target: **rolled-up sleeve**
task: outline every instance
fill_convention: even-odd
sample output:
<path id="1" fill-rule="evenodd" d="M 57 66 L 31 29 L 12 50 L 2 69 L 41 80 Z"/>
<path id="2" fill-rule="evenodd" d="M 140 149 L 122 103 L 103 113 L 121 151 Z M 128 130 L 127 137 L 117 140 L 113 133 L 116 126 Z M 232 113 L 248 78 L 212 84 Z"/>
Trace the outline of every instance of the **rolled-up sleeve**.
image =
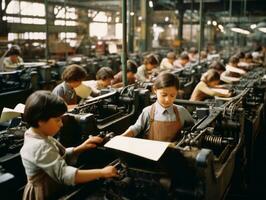
<path id="1" fill-rule="evenodd" d="M 195 122 L 191 115 L 184 107 L 180 106 L 178 106 L 179 113 L 180 117 L 180 119 L 182 126 L 187 125 L 194 125 L 195 123 Z"/>
<path id="2" fill-rule="evenodd" d="M 60 155 L 55 147 L 48 144 L 45 145 L 40 147 L 38 151 L 36 152 L 34 158 L 35 156 L 36 165 L 46 172 L 50 177 L 59 183 L 65 184 L 68 185 L 75 185 L 75 177 L 77 169 L 77 168 L 70 166 L 68 166 L 65 160 Z M 71 151 L 71 149 L 68 150 Z"/>
<path id="3" fill-rule="evenodd" d="M 149 129 L 149 117 L 150 119 L 149 114 L 149 108 L 145 108 L 138 118 L 135 124 L 129 127 L 130 130 L 134 132 L 134 136 L 136 136 L 142 132 L 146 133 Z"/>

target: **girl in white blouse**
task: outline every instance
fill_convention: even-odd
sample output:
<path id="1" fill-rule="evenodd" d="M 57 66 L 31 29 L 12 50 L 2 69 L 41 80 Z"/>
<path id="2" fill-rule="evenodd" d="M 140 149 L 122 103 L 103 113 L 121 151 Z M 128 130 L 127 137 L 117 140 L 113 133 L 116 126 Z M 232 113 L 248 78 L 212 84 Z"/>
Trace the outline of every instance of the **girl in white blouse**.
<path id="1" fill-rule="evenodd" d="M 40 200 L 49 199 L 54 199 L 64 184 L 67 185 L 73 185 L 90 181 L 100 178 L 112 177 L 118 175 L 114 166 L 108 166 L 101 169 L 81 170 L 67 164 L 73 164 L 80 153 L 93 148 L 103 140 L 99 137 L 92 137 L 88 139 L 83 143 L 76 147 L 66 149 L 56 140 L 52 137 L 61 129 L 62 125 L 61 117 L 68 108 L 62 98 L 52 94 L 51 92 L 45 91 L 38 91 L 34 93 L 27 99 L 24 112 L 24 119 L 30 127 L 25 133 L 24 140 L 24 144 L 20 152 L 22 160 L 28 180 L 28 182 L 24 190 L 23 199 L 36 199 Z"/>

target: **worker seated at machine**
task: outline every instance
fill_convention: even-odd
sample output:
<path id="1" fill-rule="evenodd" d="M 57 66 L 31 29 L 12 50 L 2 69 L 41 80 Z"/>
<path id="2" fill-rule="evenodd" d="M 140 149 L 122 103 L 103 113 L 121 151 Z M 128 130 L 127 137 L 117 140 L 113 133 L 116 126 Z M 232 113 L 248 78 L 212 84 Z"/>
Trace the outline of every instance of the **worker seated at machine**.
<path id="1" fill-rule="evenodd" d="M 137 67 L 138 67 L 136 63 L 132 60 L 128 60 L 127 63 L 126 73 L 127 79 L 127 83 L 130 85 L 135 83 L 136 79 L 135 75 L 137 72 Z M 116 88 L 121 87 L 123 86 L 122 77 L 122 71 L 118 72 L 114 77 L 114 78 L 111 83 L 112 85 L 112 87 Z"/>
<path id="2" fill-rule="evenodd" d="M 180 57 L 176 60 L 175 60 L 173 64 L 175 68 L 181 68 L 181 69 L 183 68 L 190 62 L 189 57 L 187 53 L 188 52 L 185 52 L 181 53 Z"/>
<path id="3" fill-rule="evenodd" d="M 143 137 L 151 140 L 155 140 L 171 142 L 175 141 L 179 135 L 181 130 L 185 124 L 194 124 L 194 120 L 188 111 L 184 107 L 175 105 L 173 104 L 176 98 L 178 91 L 179 87 L 179 83 L 178 79 L 174 74 L 164 72 L 158 75 L 154 83 L 154 90 L 157 97 L 157 101 L 153 104 L 145 108 L 134 125 L 129 127 L 122 135 L 131 137 L 140 136 L 141 133 L 143 133 Z"/>
<path id="4" fill-rule="evenodd" d="M 87 75 L 86 71 L 80 66 L 75 64 L 71 65 L 70 65 L 63 71 L 62 76 L 62 78 L 63 82 L 56 86 L 52 92 L 54 94 L 63 98 L 68 105 L 73 105 L 78 104 L 79 100 L 80 102 L 80 97 L 77 96 L 75 89 L 76 88 L 80 86 L 83 80 L 85 80 Z"/>
<path id="5" fill-rule="evenodd" d="M 168 70 L 168 69 L 170 70 L 174 68 L 174 65 L 173 64 L 176 58 L 176 56 L 174 52 L 169 52 L 167 55 L 167 57 L 162 59 L 162 60 L 160 64 L 160 69 L 163 70 Z"/>
<path id="6" fill-rule="evenodd" d="M 7 72 L 14 71 L 22 67 L 23 65 L 23 59 L 21 57 L 21 50 L 19 46 L 17 45 L 13 45 L 8 51 L 6 56 L 3 61 L 3 71 Z"/>
<path id="7" fill-rule="evenodd" d="M 100 90 L 106 88 L 111 85 L 111 83 L 114 77 L 114 74 L 112 69 L 108 67 L 103 67 L 99 69 L 96 74 L 96 80 L 83 81 L 83 84 L 88 87 L 92 89 L 92 93 L 91 96 L 99 96 L 100 94 Z"/>
<path id="8" fill-rule="evenodd" d="M 255 67 L 259 65 L 253 61 L 253 57 L 251 53 L 246 53 L 244 59 L 240 62 L 238 63 L 238 67 L 242 69 L 247 71 L 251 70 Z"/>
<path id="9" fill-rule="evenodd" d="M 142 65 L 138 67 L 136 77 L 137 81 L 144 82 L 150 82 L 153 78 L 156 73 L 158 73 L 159 69 L 157 68 L 158 62 L 159 64 L 157 57 L 155 55 L 151 54 L 148 54 L 144 59 L 143 65 Z"/>
<path id="10" fill-rule="evenodd" d="M 247 73 L 246 72 L 246 71 L 238 67 L 239 59 L 238 57 L 234 56 L 232 56 L 229 61 L 229 63 L 230 64 L 226 65 L 226 71 L 224 71 L 221 75 L 220 79 L 225 82 L 228 83 L 232 83 L 237 82 L 239 81 L 241 76 Z"/>
<path id="11" fill-rule="evenodd" d="M 200 81 L 195 88 L 190 98 L 191 101 L 202 101 L 209 97 L 219 96 L 220 97 L 230 97 L 231 94 L 230 94 L 228 90 L 222 89 L 217 90 L 217 86 L 219 85 L 220 79 L 219 73 L 215 70 L 214 69 L 210 69 L 204 74 Z M 215 88 L 216 86 L 216 90 Z"/>

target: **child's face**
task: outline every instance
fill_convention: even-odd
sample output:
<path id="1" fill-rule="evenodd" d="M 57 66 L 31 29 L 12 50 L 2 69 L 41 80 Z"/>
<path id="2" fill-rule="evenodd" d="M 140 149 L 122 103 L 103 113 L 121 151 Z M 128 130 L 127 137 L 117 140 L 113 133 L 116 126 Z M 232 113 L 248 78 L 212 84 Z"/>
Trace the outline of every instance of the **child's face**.
<path id="1" fill-rule="evenodd" d="M 39 125 L 38 129 L 39 129 L 41 133 L 47 136 L 53 136 L 58 133 L 60 129 L 63 125 L 61 117 L 56 117 L 54 118 L 49 118 L 49 120 L 47 121 L 39 121 Z"/>
<path id="2" fill-rule="evenodd" d="M 111 81 L 114 79 L 109 78 L 108 79 L 102 80 L 101 83 L 104 88 L 110 85 L 111 85 Z"/>
<path id="3" fill-rule="evenodd" d="M 18 56 L 16 55 L 12 55 L 11 54 L 10 59 L 12 62 L 13 63 L 17 63 L 18 61 Z"/>
<path id="4" fill-rule="evenodd" d="M 173 86 L 169 87 L 159 89 L 155 89 L 155 91 L 157 98 L 158 101 L 162 107 L 166 108 L 171 106 L 175 100 L 178 92 L 177 88 Z"/>
<path id="5" fill-rule="evenodd" d="M 147 63 L 145 67 L 147 71 L 149 71 L 155 68 L 155 65 L 153 65 L 149 63 L 148 64 Z"/>
<path id="6" fill-rule="evenodd" d="M 71 88 L 75 89 L 74 88 L 78 87 L 81 83 L 81 81 L 70 81 L 72 82 L 68 82 L 68 84 Z"/>

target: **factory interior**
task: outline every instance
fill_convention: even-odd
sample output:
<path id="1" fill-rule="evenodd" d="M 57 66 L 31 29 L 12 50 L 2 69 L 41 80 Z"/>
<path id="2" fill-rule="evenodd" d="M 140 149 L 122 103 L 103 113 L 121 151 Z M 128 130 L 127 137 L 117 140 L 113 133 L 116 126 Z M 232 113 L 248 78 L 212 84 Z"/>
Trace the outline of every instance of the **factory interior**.
<path id="1" fill-rule="evenodd" d="M 261 200 L 266 198 L 266 142 L 266 0 L 56 0 L 0 0 L 0 195 L 1 199 L 45 200 L 49 199 L 82 200 Z"/>

